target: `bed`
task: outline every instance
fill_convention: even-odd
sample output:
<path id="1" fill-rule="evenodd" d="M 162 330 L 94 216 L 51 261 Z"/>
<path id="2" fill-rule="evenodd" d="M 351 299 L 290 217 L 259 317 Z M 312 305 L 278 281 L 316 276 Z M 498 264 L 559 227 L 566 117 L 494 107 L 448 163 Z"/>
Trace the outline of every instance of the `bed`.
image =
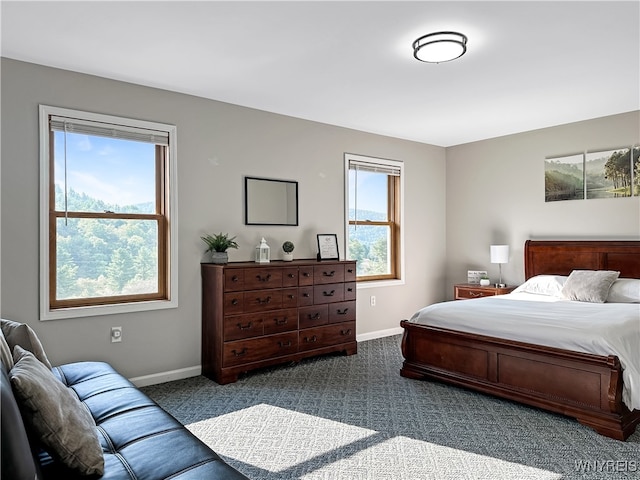
<path id="1" fill-rule="evenodd" d="M 415 379 L 433 379 L 483 392 L 576 418 L 579 422 L 594 429 L 600 434 L 619 440 L 626 440 L 635 430 L 640 420 L 640 409 L 628 407 L 623 400 L 623 368 L 618 354 L 595 354 L 460 330 L 403 320 L 400 325 L 404 330 L 402 342 L 403 363 L 400 374 L 405 377 Z M 540 275 L 569 276 L 573 270 L 614 270 L 620 272 L 620 278 L 640 278 L 640 241 L 541 241 L 527 240 L 524 248 L 526 281 Z M 485 299 L 473 299 L 446 303 L 479 302 Z M 640 304 L 632 304 L 632 308 L 637 307 L 640 320 Z M 465 305 L 472 311 L 473 303 Z"/>

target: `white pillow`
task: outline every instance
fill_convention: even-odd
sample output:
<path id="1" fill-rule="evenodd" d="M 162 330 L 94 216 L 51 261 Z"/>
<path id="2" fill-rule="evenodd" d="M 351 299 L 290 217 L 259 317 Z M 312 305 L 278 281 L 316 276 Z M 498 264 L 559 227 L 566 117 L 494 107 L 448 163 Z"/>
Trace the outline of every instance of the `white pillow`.
<path id="1" fill-rule="evenodd" d="M 562 289 L 562 295 L 569 300 L 596 303 L 604 303 L 606 300 L 611 287 L 618 277 L 620 273 L 619 271 L 597 270 L 573 270 L 567 279 Z"/>
<path id="2" fill-rule="evenodd" d="M 515 289 L 512 293 L 528 293 L 552 296 L 561 296 L 561 290 L 567 278 L 566 276 L 552 275 L 537 275 L 529 279 L 524 283 Z"/>
<path id="3" fill-rule="evenodd" d="M 612 285 L 609 291 L 608 296 L 606 301 L 609 303 L 640 303 L 640 279 L 628 279 L 625 278 L 621 279 L 617 279 Z"/>

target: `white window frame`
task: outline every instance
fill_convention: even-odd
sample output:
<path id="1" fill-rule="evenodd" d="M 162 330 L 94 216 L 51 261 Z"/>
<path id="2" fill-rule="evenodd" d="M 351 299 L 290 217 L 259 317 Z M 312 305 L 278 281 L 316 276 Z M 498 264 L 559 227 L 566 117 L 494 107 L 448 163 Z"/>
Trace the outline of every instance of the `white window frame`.
<path id="1" fill-rule="evenodd" d="M 118 314 L 174 308 L 178 308 L 178 263 L 177 152 L 176 140 L 177 134 L 176 126 L 172 125 L 107 115 L 44 105 L 39 105 L 40 149 L 39 153 L 40 173 L 40 320 L 44 321 L 112 314 Z M 166 213 L 168 221 L 169 235 L 168 284 L 168 300 L 157 300 L 51 309 L 49 303 L 49 232 L 50 146 L 49 137 L 50 133 L 49 120 L 51 115 L 140 128 L 163 131 L 169 134 L 167 183 L 169 190 L 169 208 Z"/>
<path id="2" fill-rule="evenodd" d="M 370 280 L 357 282 L 357 289 L 372 288 L 387 286 L 405 285 L 405 241 L 404 211 L 405 185 L 404 162 L 349 153 L 344 153 L 344 227 L 345 249 L 345 258 L 349 259 L 349 163 L 351 160 L 377 164 L 387 167 L 396 168 L 400 170 L 400 217 L 399 222 L 401 226 L 399 243 L 400 255 L 399 266 L 400 270 L 399 277 L 395 279 Z"/>

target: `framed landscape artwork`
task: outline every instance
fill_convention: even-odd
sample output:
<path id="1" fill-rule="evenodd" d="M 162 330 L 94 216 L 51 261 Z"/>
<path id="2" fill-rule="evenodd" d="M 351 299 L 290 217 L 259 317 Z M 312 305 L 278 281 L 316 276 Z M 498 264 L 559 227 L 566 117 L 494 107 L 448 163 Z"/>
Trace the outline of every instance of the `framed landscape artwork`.
<path id="1" fill-rule="evenodd" d="M 640 146 L 588 152 L 558 157 L 549 157 L 545 159 L 545 201 L 550 202 L 562 200 L 614 198 L 640 196 Z"/>
<path id="2" fill-rule="evenodd" d="M 562 157 L 550 158 L 545 159 L 545 202 L 564 200 L 569 200 L 584 199 L 584 154 L 581 153 Z"/>

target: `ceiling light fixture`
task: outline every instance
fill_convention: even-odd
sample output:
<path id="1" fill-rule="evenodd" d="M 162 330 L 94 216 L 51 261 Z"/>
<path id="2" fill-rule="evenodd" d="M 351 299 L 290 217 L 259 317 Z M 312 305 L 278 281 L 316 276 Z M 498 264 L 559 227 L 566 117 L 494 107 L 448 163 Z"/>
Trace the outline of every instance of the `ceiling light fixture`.
<path id="1" fill-rule="evenodd" d="M 467 36 L 457 32 L 443 31 L 445 32 L 437 32 L 425 35 L 419 38 L 413 42 L 414 56 L 419 61 L 430 63 L 440 63 L 450 61 L 460 57 L 466 52 Z"/>

